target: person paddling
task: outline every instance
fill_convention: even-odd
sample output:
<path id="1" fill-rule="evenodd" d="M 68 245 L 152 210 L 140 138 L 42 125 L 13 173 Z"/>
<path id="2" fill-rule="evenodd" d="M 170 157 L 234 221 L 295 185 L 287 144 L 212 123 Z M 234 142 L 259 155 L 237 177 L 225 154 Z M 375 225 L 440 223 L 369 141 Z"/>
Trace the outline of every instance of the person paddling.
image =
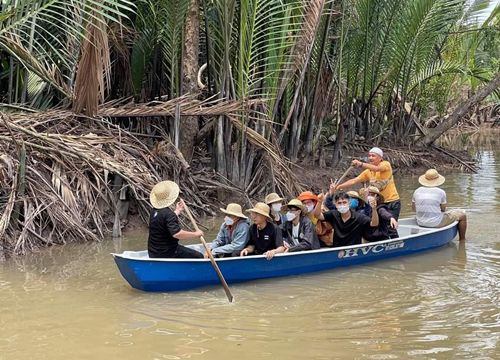
<path id="1" fill-rule="evenodd" d="M 183 201 L 177 202 L 175 212 L 168 207 L 177 200 L 179 193 L 179 188 L 177 184 L 171 181 L 162 181 L 154 186 L 150 194 L 150 202 L 153 208 L 150 214 L 148 244 L 148 253 L 150 258 L 203 258 L 203 255 L 197 251 L 178 244 L 179 240 L 198 238 L 204 235 L 203 231 L 199 230 L 193 232 L 182 230 L 180 226 L 178 216 L 184 209 Z"/>
<path id="2" fill-rule="evenodd" d="M 401 207 L 400 197 L 396 188 L 393 176 L 392 166 L 389 161 L 383 159 L 383 151 L 377 147 L 373 147 L 368 153 L 368 162 L 362 162 L 356 159 L 352 160 L 352 165 L 365 170 L 355 178 L 346 181 L 338 185 L 332 184 L 330 186 L 330 193 L 334 194 L 337 189 L 343 189 L 359 183 L 369 182 L 369 185 L 377 187 L 380 191 L 384 199 L 385 204 L 396 220 L 400 219 L 399 218 Z"/>

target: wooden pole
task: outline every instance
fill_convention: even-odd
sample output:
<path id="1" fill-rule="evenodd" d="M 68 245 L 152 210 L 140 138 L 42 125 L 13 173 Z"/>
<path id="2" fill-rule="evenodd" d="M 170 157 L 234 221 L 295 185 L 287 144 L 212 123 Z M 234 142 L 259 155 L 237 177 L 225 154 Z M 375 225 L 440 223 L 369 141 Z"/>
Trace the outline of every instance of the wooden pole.
<path id="1" fill-rule="evenodd" d="M 229 302 L 233 302 L 233 296 L 214 258 L 203 236 L 200 237 L 200 238 L 205 248 L 213 267 L 216 272 L 223 287 Z M 181 199 L 187 214 L 192 224 L 197 232 L 199 228 L 195 220 L 186 203 Z"/>
<path id="2" fill-rule="evenodd" d="M 341 183 L 348 174 L 354 167 L 352 166 L 351 165 L 337 181 L 335 181 L 334 185 L 337 186 Z"/>

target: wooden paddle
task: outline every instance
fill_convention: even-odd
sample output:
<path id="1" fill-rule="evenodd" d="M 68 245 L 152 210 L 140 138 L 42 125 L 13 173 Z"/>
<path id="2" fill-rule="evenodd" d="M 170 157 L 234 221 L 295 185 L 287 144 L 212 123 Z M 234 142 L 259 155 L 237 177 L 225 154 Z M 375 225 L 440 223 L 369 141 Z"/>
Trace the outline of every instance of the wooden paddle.
<path id="1" fill-rule="evenodd" d="M 226 281 L 221 272 L 203 236 L 200 237 L 203 244 L 208 255 L 212 265 L 217 274 L 220 281 L 223 287 L 229 302 L 233 302 L 233 296 L 228 286 Z M 199 228 L 195 220 L 186 203 L 181 198 L 180 202 L 181 201 L 192 224 L 196 231 L 199 231 Z"/>
<path id="2" fill-rule="evenodd" d="M 335 187 L 337 187 L 344 179 L 348 174 L 348 173 L 355 167 L 351 165 L 344 173 L 341 177 L 334 182 Z"/>

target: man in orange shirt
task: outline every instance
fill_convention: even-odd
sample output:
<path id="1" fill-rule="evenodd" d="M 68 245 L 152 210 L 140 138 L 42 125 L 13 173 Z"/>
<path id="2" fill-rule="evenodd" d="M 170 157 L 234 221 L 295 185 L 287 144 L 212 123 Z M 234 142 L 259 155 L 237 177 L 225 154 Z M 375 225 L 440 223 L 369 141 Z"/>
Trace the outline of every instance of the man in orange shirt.
<path id="1" fill-rule="evenodd" d="M 330 194 L 335 193 L 336 189 L 342 189 L 353 186 L 355 184 L 367 182 L 369 186 L 374 186 L 378 188 L 384 199 L 384 202 L 393 215 L 396 221 L 399 217 L 401 206 L 400 198 L 395 185 L 391 165 L 388 161 L 383 159 L 383 151 L 377 147 L 373 147 L 368 153 L 368 162 L 365 163 L 355 159 L 352 162 L 352 166 L 365 169 L 360 175 L 343 183 L 336 186 L 332 184 L 330 187 Z"/>

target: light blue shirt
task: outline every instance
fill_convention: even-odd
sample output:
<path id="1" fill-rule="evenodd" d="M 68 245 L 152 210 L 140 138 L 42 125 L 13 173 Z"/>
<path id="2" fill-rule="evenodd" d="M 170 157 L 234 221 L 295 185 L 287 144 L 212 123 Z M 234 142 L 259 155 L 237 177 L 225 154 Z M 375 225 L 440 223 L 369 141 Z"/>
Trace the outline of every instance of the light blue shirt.
<path id="1" fill-rule="evenodd" d="M 213 255 L 224 254 L 230 254 L 235 251 L 239 251 L 243 249 L 246 245 L 248 240 L 249 224 L 247 220 L 241 219 L 237 223 L 231 234 L 228 227 L 224 222 L 221 226 L 217 236 L 215 240 L 210 243 L 210 247 Z"/>

